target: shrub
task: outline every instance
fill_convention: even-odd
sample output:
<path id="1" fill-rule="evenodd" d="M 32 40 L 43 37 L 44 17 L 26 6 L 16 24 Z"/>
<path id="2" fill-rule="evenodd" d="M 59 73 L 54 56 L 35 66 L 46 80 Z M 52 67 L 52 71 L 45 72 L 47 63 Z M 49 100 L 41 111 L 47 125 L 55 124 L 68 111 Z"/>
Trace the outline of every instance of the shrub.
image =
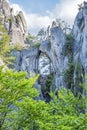
<path id="1" fill-rule="evenodd" d="M 71 33 L 66 35 L 66 39 L 71 42 L 73 42 L 74 39 L 72 34 Z"/>
<path id="2" fill-rule="evenodd" d="M 23 45 L 22 47 L 21 43 L 17 43 L 17 41 L 12 47 L 11 45 L 11 50 L 16 50 L 21 51 L 23 49 Z"/>
<path id="3" fill-rule="evenodd" d="M 40 43 L 38 42 L 36 43 L 31 45 L 31 47 L 38 48 L 40 45 Z"/>
<path id="4" fill-rule="evenodd" d="M 70 34 L 66 35 L 66 42 L 63 48 L 64 53 L 65 57 L 67 55 L 71 55 L 72 57 L 73 53 L 73 47 L 74 39 L 72 35 L 73 34 Z"/>
<path id="5" fill-rule="evenodd" d="M 13 18 L 11 17 L 7 20 L 10 22 L 12 22 Z"/>

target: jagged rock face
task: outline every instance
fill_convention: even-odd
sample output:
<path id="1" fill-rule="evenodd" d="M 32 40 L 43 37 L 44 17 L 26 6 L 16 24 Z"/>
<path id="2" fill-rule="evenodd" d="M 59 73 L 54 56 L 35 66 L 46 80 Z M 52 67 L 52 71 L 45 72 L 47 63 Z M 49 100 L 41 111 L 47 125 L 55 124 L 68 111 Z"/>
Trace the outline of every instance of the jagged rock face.
<path id="1" fill-rule="evenodd" d="M 0 21 L 1 21 L 5 28 L 6 29 L 8 30 L 9 29 L 9 25 L 8 20 L 10 16 L 10 7 L 7 1 L 5 0 L 0 0 L 0 13 L 1 17 Z"/>
<path id="2" fill-rule="evenodd" d="M 64 69 L 68 67 L 68 60 L 67 56 L 64 56 L 63 52 L 63 48 L 66 42 L 66 39 L 64 34 L 62 30 L 58 27 L 52 27 L 50 30 L 50 36 L 46 38 L 47 39 L 43 41 L 40 47 L 40 51 L 44 52 L 42 53 L 46 53 L 46 54 L 50 59 L 52 63 L 53 66 L 54 80 L 57 91 L 61 86 L 64 86 L 63 73 Z"/>
<path id="3" fill-rule="evenodd" d="M 18 16 L 12 17 L 14 16 L 11 17 L 12 21 L 9 21 L 9 33 L 11 37 L 11 43 L 20 43 L 21 45 L 25 43 L 28 32 L 27 29 L 27 25 L 24 18 L 23 14 L 20 10 L 19 14 L 16 15 Z"/>
<path id="4" fill-rule="evenodd" d="M 49 99 L 49 96 L 48 94 L 51 89 L 52 91 L 52 86 L 56 87 L 56 90 L 59 90 L 61 86 L 67 87 L 71 89 L 75 92 L 83 92 L 81 85 L 84 82 L 85 76 L 87 73 L 87 2 L 84 2 L 84 5 L 77 15 L 72 31 L 72 33 L 74 40 L 70 40 L 70 36 L 68 40 L 67 39 L 67 35 L 65 35 L 62 29 L 54 22 L 53 21 L 52 27 L 49 26 L 45 34 L 44 33 L 45 36 L 41 39 L 41 43 L 39 48 L 31 45 L 34 44 L 38 41 L 32 40 L 30 44 L 31 47 L 24 49 L 20 51 L 12 51 L 12 55 L 16 57 L 16 60 L 14 65 L 12 66 L 17 69 L 15 70 L 22 71 L 27 71 L 28 73 L 28 77 L 29 77 L 33 74 L 40 74 L 40 78 L 38 82 L 36 83 L 36 87 L 38 88 L 41 95 L 43 95 L 43 98 L 46 98 L 47 95 Z M 23 45 L 26 41 L 27 34 L 27 30 L 26 21 L 25 20 L 22 12 L 20 12 L 15 16 L 13 15 L 13 11 L 10 7 L 6 0 L 0 0 L 0 11 L 1 13 L 0 20 L 4 26 L 8 31 L 9 34 L 11 38 L 11 42 L 14 46 L 15 43 L 20 43 Z M 52 83 L 50 82 L 49 84 L 49 79 L 51 79 Z M 0 64 L 2 64 L 2 62 L 0 59 Z M 45 91 L 43 86 L 48 86 L 46 87 L 45 87 Z M 44 90 L 43 92 L 41 91 Z"/>
<path id="5" fill-rule="evenodd" d="M 9 18 L 10 14 L 10 9 L 11 11 L 9 4 L 6 0 L 0 0 L 0 11 L 4 16 L 5 17 L 7 18 L 5 19 Z"/>
<path id="6" fill-rule="evenodd" d="M 23 71 L 27 70 L 27 71 L 30 77 L 30 74 L 35 73 L 37 74 L 38 72 L 38 57 L 39 53 L 38 48 L 31 48 L 33 47 L 29 48 L 28 50 L 23 50 L 21 53 L 22 64 L 21 65 L 21 70 Z"/>
<path id="7" fill-rule="evenodd" d="M 21 11 L 15 16 L 14 17 L 13 10 L 9 5 L 9 3 L 5 0 L 0 0 L 0 12 L 2 16 L 2 24 L 3 24 L 5 28 L 8 32 L 11 38 L 11 44 L 14 45 L 16 43 L 20 43 L 21 45 L 25 43 L 27 35 L 28 35 L 27 26 L 23 13 Z"/>
<path id="8" fill-rule="evenodd" d="M 75 21 L 73 29 L 73 33 L 75 41 L 74 46 L 74 60 L 76 64 L 75 63 L 74 77 L 74 81 L 76 84 L 77 80 L 76 80 L 77 78 L 76 77 L 80 78 L 81 84 L 84 80 L 85 73 L 86 75 L 87 73 L 87 2 L 84 2 L 84 5 L 81 11 L 78 12 L 80 13 L 78 13 L 76 18 Z M 79 72 L 77 69 L 79 66 Z M 76 73 L 77 72 L 79 73 Z"/>
<path id="9" fill-rule="evenodd" d="M 37 98 L 40 99 L 48 100 L 47 96 L 48 97 L 49 97 L 48 93 L 51 90 L 49 88 L 49 91 L 48 90 L 47 86 L 46 88 L 47 80 L 49 78 L 49 74 L 50 76 L 52 72 L 53 73 L 52 63 L 48 57 L 43 53 L 40 52 L 39 48 L 31 47 L 30 48 L 19 51 L 16 50 L 11 53 L 14 57 L 15 55 L 16 60 L 15 58 L 15 62 L 12 67 L 19 71 L 27 71 L 28 73 L 27 77 L 30 77 L 34 75 L 39 74 L 40 76 L 39 80 L 36 82 L 35 86 L 38 90 L 40 95 L 41 96 Z M 50 88 L 50 86 L 48 87 Z M 43 90 L 43 94 L 42 92 Z"/>
<path id="10" fill-rule="evenodd" d="M 38 48 L 33 48 L 31 47 L 27 49 L 23 49 L 22 51 L 14 51 L 13 50 L 12 55 L 16 57 L 16 62 L 15 60 L 16 64 L 15 62 L 14 67 L 17 69 L 15 70 L 22 71 L 27 71 L 28 73 L 28 77 L 29 77 L 33 74 L 37 74 L 38 72 L 38 67 L 39 57 L 38 59 L 39 55 L 39 51 Z"/>
<path id="11" fill-rule="evenodd" d="M 11 64 L 13 65 L 10 65 L 10 68 L 15 68 L 18 72 L 20 70 L 21 58 L 21 53 L 22 52 L 15 50 L 11 52 L 11 55 L 15 57 L 15 62 Z"/>

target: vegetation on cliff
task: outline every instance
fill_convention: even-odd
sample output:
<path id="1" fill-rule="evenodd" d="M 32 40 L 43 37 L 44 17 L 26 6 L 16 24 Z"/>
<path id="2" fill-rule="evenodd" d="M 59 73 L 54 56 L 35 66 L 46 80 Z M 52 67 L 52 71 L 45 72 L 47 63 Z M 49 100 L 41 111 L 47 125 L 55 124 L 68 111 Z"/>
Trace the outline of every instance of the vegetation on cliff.
<path id="1" fill-rule="evenodd" d="M 2 24 L 1 22 L 0 25 L 0 55 L 1 59 L 5 62 L 3 63 L 10 64 L 14 61 L 15 57 L 11 56 L 10 53 L 12 49 L 12 47 L 10 45 L 10 35 L 9 37 L 8 33 Z"/>

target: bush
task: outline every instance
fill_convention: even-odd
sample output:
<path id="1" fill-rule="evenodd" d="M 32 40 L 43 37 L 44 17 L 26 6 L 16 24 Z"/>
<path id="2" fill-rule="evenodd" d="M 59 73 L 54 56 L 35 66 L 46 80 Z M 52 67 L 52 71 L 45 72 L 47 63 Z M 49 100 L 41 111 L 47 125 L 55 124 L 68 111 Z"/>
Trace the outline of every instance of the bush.
<path id="1" fill-rule="evenodd" d="M 32 47 L 37 48 L 41 45 L 40 44 L 39 42 L 36 43 L 31 45 Z"/>
<path id="2" fill-rule="evenodd" d="M 21 51 L 23 49 L 23 45 L 22 47 L 21 43 L 15 43 L 11 48 L 11 50 L 16 50 Z"/>
<path id="3" fill-rule="evenodd" d="M 70 33 L 71 34 L 67 34 L 66 37 L 67 40 L 73 42 L 74 39 L 72 34 Z"/>
<path id="4" fill-rule="evenodd" d="M 13 20 L 13 18 L 11 17 L 7 20 L 10 22 L 14 21 Z"/>
<path id="5" fill-rule="evenodd" d="M 66 42 L 63 48 L 64 56 L 72 56 L 73 54 L 73 49 L 74 39 L 72 35 L 73 34 L 69 34 L 67 35 L 66 36 Z"/>

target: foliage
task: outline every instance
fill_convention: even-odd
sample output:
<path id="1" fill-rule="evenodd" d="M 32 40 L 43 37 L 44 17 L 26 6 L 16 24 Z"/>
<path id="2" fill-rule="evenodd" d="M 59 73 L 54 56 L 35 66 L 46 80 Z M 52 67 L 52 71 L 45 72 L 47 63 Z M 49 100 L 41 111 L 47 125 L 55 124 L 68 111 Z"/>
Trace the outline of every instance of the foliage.
<path id="1" fill-rule="evenodd" d="M 46 86 L 49 87 L 52 85 L 53 77 L 53 73 L 51 73 L 47 78 L 47 79 L 46 83 L 47 81 Z"/>
<path id="2" fill-rule="evenodd" d="M 38 36 L 30 35 L 32 34 L 28 33 L 27 40 L 27 42 L 26 43 L 30 45 L 31 46 L 33 46 L 36 42 L 36 46 L 38 46 L 37 43 L 39 43 Z M 33 45 L 33 43 L 34 43 L 34 44 Z"/>
<path id="3" fill-rule="evenodd" d="M 69 25 L 64 21 L 61 20 L 61 19 L 57 19 L 53 22 L 60 28 L 61 28 L 64 33 L 64 34 L 68 35 L 67 34 L 71 33 L 71 30 L 70 25 Z"/>
<path id="4" fill-rule="evenodd" d="M 11 64 L 14 58 L 14 56 L 13 58 L 10 54 L 12 48 L 10 46 L 10 37 L 2 24 L 0 22 L 0 56 L 6 64 Z"/>
<path id="5" fill-rule="evenodd" d="M 13 20 L 12 16 L 7 20 L 10 22 L 14 21 Z"/>
<path id="6" fill-rule="evenodd" d="M 63 48 L 64 53 L 65 57 L 66 55 L 71 56 L 73 55 L 73 47 L 74 39 L 71 33 L 69 34 L 67 34 L 66 37 L 66 42 Z"/>
<path id="7" fill-rule="evenodd" d="M 74 79 L 73 78 L 74 72 L 75 66 L 74 68 L 74 63 L 72 62 L 68 64 L 70 65 L 67 66 L 69 66 L 63 73 L 65 78 L 64 79 L 65 83 L 67 84 L 67 88 L 71 89 L 74 93 L 74 87 L 73 83 L 74 85 L 73 81 Z"/>
<path id="8" fill-rule="evenodd" d="M 7 71 L 0 69 L 0 106 L 1 104 L 0 110 L 1 122 L 0 124 L 1 130 L 9 130 L 7 129 L 14 130 L 60 130 L 87 130 L 87 113 L 83 113 L 85 112 L 86 103 L 86 99 L 84 96 L 80 95 L 77 96 L 79 97 L 75 97 L 71 91 L 63 88 L 58 92 L 58 97 L 56 97 L 54 93 L 50 93 L 51 99 L 52 99 L 50 103 L 47 103 L 43 101 L 39 100 L 35 100 L 35 98 L 38 94 L 36 89 L 33 86 L 37 78 L 38 77 L 28 79 L 26 78 L 26 74 L 25 72 L 21 72 Z"/>
<path id="9" fill-rule="evenodd" d="M 28 32 L 28 37 L 26 37 L 30 40 L 31 39 L 37 39 L 39 37 L 35 36 L 34 36 L 29 33 Z"/>
<path id="10" fill-rule="evenodd" d="M 0 14 L 0 24 L 3 20 L 3 17 L 1 11 Z"/>
<path id="11" fill-rule="evenodd" d="M 12 114 L 14 110 L 14 113 L 16 108 L 17 110 L 16 103 L 16 102 L 20 102 L 24 100 L 24 98 L 30 97 L 30 99 L 36 97 L 37 95 L 37 90 L 34 88 L 33 87 L 34 84 L 37 78 L 38 77 L 27 79 L 26 77 L 26 73 L 22 72 L 18 73 L 19 72 L 10 71 L 8 70 L 6 71 L 1 68 L 0 69 L 0 107 L 1 105 L 0 110 L 0 124 L 1 130 L 5 129 L 7 128 L 6 123 L 7 122 L 9 122 L 7 121 L 11 119 L 7 117 L 8 114 Z"/>
<path id="12" fill-rule="evenodd" d="M 68 41 L 73 42 L 74 39 L 72 34 L 70 33 L 71 34 L 67 34 L 66 37 Z"/>
<path id="13" fill-rule="evenodd" d="M 81 11 L 83 7 L 83 6 L 82 2 L 81 4 L 78 4 L 78 10 Z"/>
<path id="14" fill-rule="evenodd" d="M 6 33 L 4 33 L 2 32 L 0 43 L 0 56 L 6 64 L 8 62 L 10 57 L 9 57 L 6 55 L 10 53 L 10 44 L 9 46 L 10 40 L 10 36 Z M 3 29 L 2 27 L 3 31 L 5 30 Z"/>
<path id="15" fill-rule="evenodd" d="M 10 48 L 9 46 L 10 38 L 8 34 L 3 34 L 1 39 L 0 42 L 0 55 L 2 55 L 2 56 L 9 52 Z"/>
<path id="16" fill-rule="evenodd" d="M 37 48 L 41 45 L 40 44 L 39 42 L 36 43 L 31 45 L 32 47 Z"/>
<path id="17" fill-rule="evenodd" d="M 65 26 L 65 22 L 63 21 L 60 20 L 62 19 L 56 19 L 56 21 L 55 21 L 59 28 L 60 27 L 62 30 Z"/>
<path id="18" fill-rule="evenodd" d="M 20 14 L 16 14 L 18 15 L 16 17 L 19 22 L 20 19 Z"/>
<path id="19" fill-rule="evenodd" d="M 1 22 L 0 23 L 0 36 L 2 31 L 2 34 L 7 32 Z"/>
<path id="20" fill-rule="evenodd" d="M 72 34 L 70 33 L 66 35 L 66 42 L 63 48 L 64 56 L 67 56 L 68 58 L 68 67 L 65 71 L 64 69 L 63 75 L 64 73 L 64 80 L 67 85 L 67 88 L 72 89 L 70 90 L 74 91 L 74 84 L 73 80 L 74 82 L 73 75 L 74 75 L 75 63 L 73 61 L 73 52 L 74 38 Z"/>
<path id="21" fill-rule="evenodd" d="M 51 73 L 51 74 L 47 76 L 45 86 L 41 87 L 41 92 L 42 90 L 43 97 L 48 98 L 49 98 L 48 100 L 47 98 L 47 103 L 48 101 L 49 103 L 50 97 L 49 93 L 51 89 L 51 87 L 53 80 L 53 73 Z"/>
<path id="22" fill-rule="evenodd" d="M 21 51 L 23 49 L 23 45 L 22 47 L 21 43 L 16 42 L 11 48 L 11 50 L 16 50 Z"/>
<path id="23" fill-rule="evenodd" d="M 38 36 L 42 36 L 46 33 L 45 32 L 44 28 L 41 28 L 37 35 Z"/>
<path id="24" fill-rule="evenodd" d="M 79 57 L 77 63 L 75 63 L 75 76 L 76 74 L 75 78 L 74 87 L 74 92 L 76 96 L 78 93 L 78 92 L 83 93 L 83 85 L 82 85 L 85 79 L 85 72 L 82 64 L 80 59 Z"/>

